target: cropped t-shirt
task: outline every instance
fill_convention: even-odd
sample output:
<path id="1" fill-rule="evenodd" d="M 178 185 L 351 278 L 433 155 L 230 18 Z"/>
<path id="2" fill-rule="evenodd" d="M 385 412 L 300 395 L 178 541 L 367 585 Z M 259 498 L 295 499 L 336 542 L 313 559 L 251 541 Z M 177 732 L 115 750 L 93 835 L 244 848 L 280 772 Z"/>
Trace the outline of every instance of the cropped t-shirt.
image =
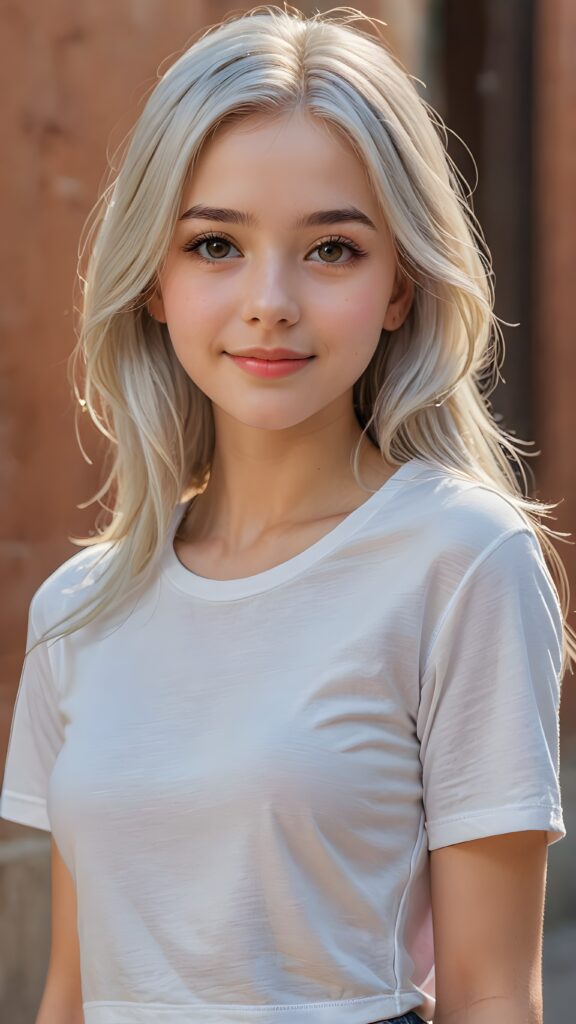
<path id="1" fill-rule="evenodd" d="M 183 567 L 172 540 L 186 504 L 177 505 L 153 581 L 117 611 L 56 642 L 41 645 L 24 662 L 12 725 L 0 807 L 2 817 L 51 831 L 75 884 L 85 1024 L 365 1024 L 414 1011 L 429 1021 L 434 1011 L 434 960 L 429 851 L 490 835 L 544 829 L 551 844 L 565 836 L 559 785 L 559 716 L 563 624 L 558 598 L 535 534 L 508 498 L 422 459 L 411 459 L 325 536 L 299 554 L 256 575 L 230 580 L 206 579 Z M 102 543 L 73 555 L 42 583 L 30 602 L 28 643 L 86 596 L 106 564 L 107 545 Z"/>

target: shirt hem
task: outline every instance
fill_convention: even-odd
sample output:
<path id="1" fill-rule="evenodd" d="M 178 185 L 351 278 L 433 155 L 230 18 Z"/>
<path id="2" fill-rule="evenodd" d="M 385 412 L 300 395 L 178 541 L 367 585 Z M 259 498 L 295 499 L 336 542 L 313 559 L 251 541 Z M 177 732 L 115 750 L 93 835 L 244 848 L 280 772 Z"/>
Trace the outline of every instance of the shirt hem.
<path id="1" fill-rule="evenodd" d="M 387 996 L 378 995 L 372 997 L 346 1000 L 280 1005 L 194 1004 L 176 1004 L 92 1001 L 83 1003 L 85 1024 L 245 1024 L 252 1021 L 266 1024 L 281 1020 L 283 1024 L 366 1024 L 367 1019 L 385 1019 L 403 1015 L 413 1010 L 425 1019 L 429 1019 L 422 1011 L 422 1003 L 414 1005 L 415 993 L 414 989 Z"/>

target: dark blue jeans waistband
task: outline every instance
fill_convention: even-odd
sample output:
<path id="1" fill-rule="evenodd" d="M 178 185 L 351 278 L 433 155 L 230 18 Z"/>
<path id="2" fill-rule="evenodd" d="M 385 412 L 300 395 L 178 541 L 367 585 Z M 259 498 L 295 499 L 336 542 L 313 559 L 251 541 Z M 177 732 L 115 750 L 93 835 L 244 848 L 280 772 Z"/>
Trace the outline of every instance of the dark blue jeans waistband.
<path id="1" fill-rule="evenodd" d="M 374 1022 L 372 1024 L 426 1024 L 420 1016 L 414 1011 L 408 1011 L 407 1013 L 396 1017 Z"/>

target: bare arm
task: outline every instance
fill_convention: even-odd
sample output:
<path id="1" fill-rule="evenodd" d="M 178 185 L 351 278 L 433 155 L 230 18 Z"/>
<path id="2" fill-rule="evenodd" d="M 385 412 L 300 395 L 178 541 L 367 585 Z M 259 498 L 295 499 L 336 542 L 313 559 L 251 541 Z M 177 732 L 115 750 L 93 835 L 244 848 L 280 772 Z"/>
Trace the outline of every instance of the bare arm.
<path id="1" fill-rule="evenodd" d="M 80 975 L 80 957 L 76 918 L 76 895 L 74 882 L 52 837 L 51 845 L 51 950 L 45 987 L 35 1024 L 84 1024 Z"/>
<path id="2" fill-rule="evenodd" d="M 547 862 L 546 832 L 527 830 L 464 842 L 431 851 L 431 877 L 437 1001 L 433 1024 L 543 1024 L 541 962 Z"/>

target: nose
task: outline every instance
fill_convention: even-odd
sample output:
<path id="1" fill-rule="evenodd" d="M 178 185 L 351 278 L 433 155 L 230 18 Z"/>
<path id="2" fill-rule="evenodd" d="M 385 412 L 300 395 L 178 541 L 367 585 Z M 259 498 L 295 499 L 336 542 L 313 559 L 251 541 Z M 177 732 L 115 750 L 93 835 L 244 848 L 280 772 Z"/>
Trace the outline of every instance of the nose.
<path id="1" fill-rule="evenodd" d="M 254 263 L 248 270 L 243 281 L 242 319 L 248 323 L 254 321 L 259 322 L 263 328 L 270 329 L 281 323 L 289 325 L 297 322 L 300 316 L 300 309 L 289 273 L 281 261 L 268 257 Z"/>

